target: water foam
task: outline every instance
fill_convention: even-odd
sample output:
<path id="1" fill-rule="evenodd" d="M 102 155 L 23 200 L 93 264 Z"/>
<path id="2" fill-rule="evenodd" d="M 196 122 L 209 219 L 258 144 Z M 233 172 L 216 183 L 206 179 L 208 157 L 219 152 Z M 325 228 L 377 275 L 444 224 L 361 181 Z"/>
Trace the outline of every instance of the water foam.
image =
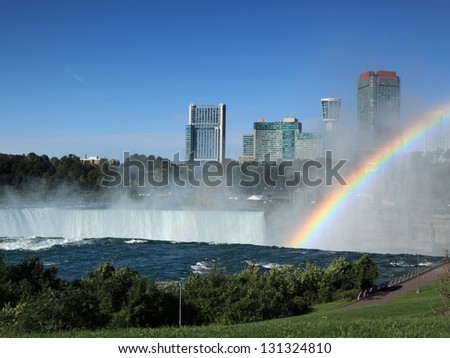
<path id="1" fill-rule="evenodd" d="M 264 213 L 253 211 L 218 211 L 111 209 L 47 208 L 10 208 L 0 210 L 0 237 L 4 238 L 0 243 L 0 249 L 10 250 L 15 249 L 40 249 L 55 245 L 60 245 L 92 238 L 114 238 L 156 240 L 183 242 L 212 242 L 230 244 L 235 243 L 265 245 L 265 234 Z M 43 238 L 43 240 L 31 240 L 35 237 Z M 58 240 L 52 238 L 63 238 Z"/>

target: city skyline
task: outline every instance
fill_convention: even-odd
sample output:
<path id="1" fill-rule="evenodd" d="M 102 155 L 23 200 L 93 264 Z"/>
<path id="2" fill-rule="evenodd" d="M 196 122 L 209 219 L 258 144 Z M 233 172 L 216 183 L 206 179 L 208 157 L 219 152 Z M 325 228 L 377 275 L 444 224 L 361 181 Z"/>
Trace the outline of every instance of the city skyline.
<path id="1" fill-rule="evenodd" d="M 237 159 L 242 151 L 242 137 L 260 117 L 273 121 L 288 117 L 298 118 L 306 132 L 316 132 L 322 125 L 320 98 L 335 97 L 342 99 L 340 126 L 356 126 L 357 110 L 356 84 L 360 73 L 374 69 L 395 70 L 402 79 L 402 117 L 407 118 L 437 109 L 448 100 L 450 76 L 447 70 L 450 52 L 446 47 L 446 15 L 450 9 L 450 4 L 440 1 L 409 1 L 407 13 L 402 2 L 340 1 L 328 1 L 306 4 L 296 1 L 196 1 L 188 3 L 181 1 L 53 1 L 39 2 L 20 0 L 0 2 L 0 39 L 2 55 L 0 59 L 0 152 L 23 154 L 31 152 L 53 156 L 70 154 L 107 157 L 120 159 L 123 152 L 151 154 L 172 158 L 176 152 L 184 156 L 185 142 L 186 107 L 191 103 L 227 103 L 227 157 Z M 377 26 L 368 26 L 373 20 L 377 13 Z"/>

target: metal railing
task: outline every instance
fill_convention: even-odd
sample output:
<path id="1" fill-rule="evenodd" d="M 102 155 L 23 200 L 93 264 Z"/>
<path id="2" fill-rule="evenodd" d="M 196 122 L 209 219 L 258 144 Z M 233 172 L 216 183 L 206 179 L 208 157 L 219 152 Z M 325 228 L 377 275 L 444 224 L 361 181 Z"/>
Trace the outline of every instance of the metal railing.
<path id="1" fill-rule="evenodd" d="M 359 292 L 357 299 L 358 300 L 365 298 L 370 295 L 378 291 L 382 291 L 397 286 L 406 281 L 416 278 L 420 275 L 425 273 L 438 267 L 444 265 L 448 263 L 448 258 L 447 256 L 429 265 L 425 266 L 419 267 L 406 274 L 388 281 L 384 282 L 378 286 L 376 285 L 364 291 Z"/>

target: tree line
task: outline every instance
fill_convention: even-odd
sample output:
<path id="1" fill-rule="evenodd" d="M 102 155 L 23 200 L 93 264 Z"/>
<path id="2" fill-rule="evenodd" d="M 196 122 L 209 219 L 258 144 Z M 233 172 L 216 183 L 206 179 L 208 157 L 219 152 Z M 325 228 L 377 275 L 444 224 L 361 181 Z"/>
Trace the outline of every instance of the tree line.
<path id="1" fill-rule="evenodd" d="M 83 198 L 95 200 L 99 198 L 104 198 L 117 191 L 124 192 L 135 198 L 155 190 L 176 192 L 180 187 L 174 187 L 175 178 L 170 178 L 171 185 L 164 188 L 148 185 L 142 186 L 144 175 L 156 179 L 168 173 L 169 177 L 175 173 L 184 181 L 191 175 L 192 168 L 172 162 L 166 159 L 152 155 L 147 156 L 136 154 L 131 155 L 122 163 L 102 159 L 96 164 L 81 160 L 78 156 L 71 154 L 59 158 L 31 153 L 22 155 L 4 154 L 0 153 L 0 197 L 13 193 L 15 197 L 31 200 L 44 200 L 61 197 L 78 199 Z M 406 206 L 427 203 L 438 211 L 447 212 L 450 199 L 450 150 L 437 159 L 431 154 L 423 155 L 418 152 L 410 153 L 406 158 L 389 169 L 389 174 L 377 181 L 378 198 L 388 198 Z M 292 172 L 301 170 L 303 162 L 294 159 L 292 167 L 282 167 L 272 166 L 266 171 L 264 164 L 253 162 L 245 165 L 252 165 L 252 171 L 263 179 L 256 186 L 244 187 L 238 185 L 242 179 L 250 180 L 243 173 L 238 162 L 226 162 L 224 175 L 234 186 L 225 188 L 227 192 L 244 193 L 250 195 L 263 193 L 268 183 L 275 188 L 285 188 L 286 178 L 291 178 Z M 124 181 L 111 187 L 111 180 L 104 180 L 111 178 L 111 174 L 121 172 Z M 358 165 L 358 161 L 349 161 L 344 168 L 343 177 L 352 170 L 352 165 Z M 217 193 L 222 188 L 207 188 L 208 196 Z M 138 170 L 136 163 L 143 163 L 143 170 Z M 316 187 L 317 192 L 320 197 L 322 187 Z M 401 193 L 408 193 L 407 197 Z"/>
<path id="2" fill-rule="evenodd" d="M 0 188 L 5 192 L 7 188 L 19 197 L 23 194 L 32 199 L 46 199 L 49 193 L 68 188 L 68 192 L 74 192 L 78 193 L 99 191 L 102 177 L 100 166 L 81 161 L 80 158 L 72 154 L 64 156 L 60 158 L 54 157 L 50 158 L 46 155 L 36 155 L 34 152 L 24 155 L 0 154 Z M 103 159 L 100 164 L 108 160 Z"/>
<path id="3" fill-rule="evenodd" d="M 309 310 L 312 304 L 339 299 L 354 299 L 359 291 L 372 287 L 378 274 L 377 267 L 367 254 L 354 261 L 349 261 L 343 257 L 337 258 L 325 269 L 309 263 L 303 268 L 283 266 L 264 271 L 255 266 L 248 266 L 238 273 L 232 275 L 215 268 L 206 274 L 191 273 L 181 285 L 176 282 L 161 282 L 146 278 L 127 267 L 117 268 L 107 262 L 88 272 L 86 276 L 73 281 L 68 281 L 58 278 L 56 267 L 45 268 L 42 261 L 36 256 L 29 257 L 16 264 L 9 264 L 0 257 L 0 336 L 34 332 L 42 333 L 82 329 L 94 330 L 104 328 L 147 327 L 173 326 L 179 323 L 180 293 L 181 295 L 182 325 L 230 324 L 257 321 L 303 314 Z"/>

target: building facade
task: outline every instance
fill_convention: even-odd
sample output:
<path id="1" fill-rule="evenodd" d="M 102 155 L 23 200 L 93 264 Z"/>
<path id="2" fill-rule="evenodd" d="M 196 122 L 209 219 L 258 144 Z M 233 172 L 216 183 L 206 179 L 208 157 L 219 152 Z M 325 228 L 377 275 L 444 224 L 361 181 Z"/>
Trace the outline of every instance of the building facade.
<path id="1" fill-rule="evenodd" d="M 295 148 L 295 157 L 302 160 L 314 160 L 319 158 L 324 157 L 324 142 L 322 134 L 318 133 L 300 133 L 297 140 Z"/>
<path id="2" fill-rule="evenodd" d="M 244 134 L 243 137 L 242 155 L 239 157 L 239 161 L 242 165 L 243 162 L 249 161 L 253 161 L 255 157 L 254 156 L 254 134 L 252 133 L 250 134 Z"/>
<path id="3" fill-rule="evenodd" d="M 436 153 L 434 154 L 444 153 L 450 150 L 450 126 L 444 119 L 444 112 L 442 110 L 431 112 L 426 115 L 437 121 L 436 130 L 434 130 L 432 134 L 428 136 L 424 139 L 423 148 L 423 153 Z"/>
<path id="4" fill-rule="evenodd" d="M 254 134 L 252 133 L 250 134 L 244 134 L 243 137 L 243 146 L 242 155 L 248 157 L 254 157 Z"/>
<path id="5" fill-rule="evenodd" d="M 368 71 L 360 75 L 358 83 L 358 123 L 362 140 L 361 145 L 373 148 L 379 146 L 391 133 L 399 125 L 400 109 L 400 79 L 394 71 Z"/>
<path id="6" fill-rule="evenodd" d="M 186 161 L 206 161 L 211 160 L 223 162 L 225 158 L 225 136 L 226 114 L 226 104 L 212 105 L 202 105 L 190 104 L 189 109 L 189 121 L 186 127 Z"/>
<path id="7" fill-rule="evenodd" d="M 295 144 L 298 136 L 301 132 L 302 128 L 302 124 L 295 118 L 284 118 L 283 121 L 271 122 L 267 122 L 262 119 L 254 123 L 254 157 L 256 161 L 262 161 L 288 159 L 295 159 Z"/>

